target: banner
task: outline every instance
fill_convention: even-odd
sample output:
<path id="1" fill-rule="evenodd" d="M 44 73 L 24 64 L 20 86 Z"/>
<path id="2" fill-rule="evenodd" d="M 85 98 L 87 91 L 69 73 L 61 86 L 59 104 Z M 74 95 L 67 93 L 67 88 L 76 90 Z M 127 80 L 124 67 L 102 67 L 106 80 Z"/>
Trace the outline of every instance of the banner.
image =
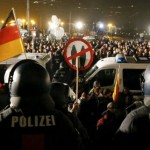
<path id="1" fill-rule="evenodd" d="M 9 14 L 7 18 L 2 26 L 0 30 L 0 62 L 8 59 L 15 56 L 20 54 L 24 52 L 24 46 L 21 36 L 20 32 L 19 27 L 16 20 L 14 9 L 12 7 L 12 9 Z"/>

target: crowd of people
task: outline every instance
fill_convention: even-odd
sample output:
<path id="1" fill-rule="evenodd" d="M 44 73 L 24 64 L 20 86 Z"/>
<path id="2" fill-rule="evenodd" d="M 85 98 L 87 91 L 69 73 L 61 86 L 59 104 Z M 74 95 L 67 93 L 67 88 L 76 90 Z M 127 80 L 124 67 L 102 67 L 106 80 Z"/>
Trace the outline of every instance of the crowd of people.
<path id="1" fill-rule="evenodd" d="M 131 40 L 122 39 L 118 40 L 114 39 L 115 40 L 110 40 L 107 36 L 107 39 L 104 35 L 103 37 L 98 37 L 93 40 L 89 41 L 90 44 L 94 52 L 94 60 L 92 65 L 91 66 L 99 60 L 106 57 L 115 56 L 119 53 L 122 53 L 127 56 L 134 56 L 132 55 L 143 57 L 141 56 L 145 56 L 149 57 L 150 55 L 150 44 L 149 40 L 142 38 Z M 24 41 L 25 49 L 27 53 L 47 53 L 50 55 L 51 59 L 47 64 L 47 68 L 52 79 L 55 73 L 56 77 L 55 71 L 59 69 L 61 61 L 64 64 L 60 66 L 66 67 L 65 68 L 65 72 L 67 72 L 66 78 L 71 74 L 72 78 L 74 73 L 72 69 L 67 65 L 65 60 L 64 57 L 64 49 L 66 45 L 66 43 L 71 39 L 69 38 L 61 38 L 63 39 L 58 41 L 54 40 L 49 40 L 45 37 L 41 38 L 37 37 L 35 37 L 33 42 L 32 38 L 25 38 Z M 68 80 L 67 79 L 63 79 L 66 80 Z M 65 81 L 68 82 L 70 81 Z"/>
<path id="2" fill-rule="evenodd" d="M 1 146 L 7 149 L 13 148 L 17 150 L 26 149 L 47 150 L 49 149 L 56 150 L 60 148 L 68 150 L 83 150 L 110 149 L 114 150 L 126 147 L 126 148 L 143 148 L 147 147 L 150 134 L 150 122 L 149 124 L 150 102 L 149 96 L 150 92 L 149 81 L 150 66 L 149 65 L 144 73 L 143 85 L 144 99 L 137 107 L 132 107 L 136 104 L 132 95 L 127 87 L 121 92 L 119 94 L 117 103 L 113 101 L 112 95 L 113 91 L 108 88 L 102 89 L 101 84 L 97 81 L 93 81 L 93 87 L 88 91 L 82 91 L 82 92 L 78 99 L 72 99 L 69 94 L 69 88 L 70 82 L 75 78 L 75 71 L 69 68 L 64 60 L 63 53 L 64 48 L 67 41 L 46 41 L 46 39 L 40 39 L 36 38 L 34 42 L 28 41 L 25 42 L 26 52 L 50 53 L 51 57 L 50 61 L 46 65 L 46 69 L 34 60 L 26 59 L 20 61 L 6 69 L 4 76 L 4 82 L 0 89 L 0 118 Z M 148 40 L 128 41 L 111 41 L 105 38 L 101 38 L 90 42 L 94 52 L 94 63 L 98 60 L 102 58 L 116 55 L 118 53 L 122 53 L 125 55 L 149 56 L 150 52 L 150 46 Z"/>

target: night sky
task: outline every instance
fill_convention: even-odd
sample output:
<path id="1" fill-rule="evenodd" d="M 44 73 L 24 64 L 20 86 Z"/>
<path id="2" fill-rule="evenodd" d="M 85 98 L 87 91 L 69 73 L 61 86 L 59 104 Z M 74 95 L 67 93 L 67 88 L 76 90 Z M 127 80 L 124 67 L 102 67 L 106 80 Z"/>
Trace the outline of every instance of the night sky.
<path id="1" fill-rule="evenodd" d="M 46 24 L 48 19 L 50 20 L 52 15 L 55 15 L 67 24 L 69 21 L 69 17 L 71 13 L 71 18 L 72 22 L 80 19 L 81 20 L 88 24 L 95 22 L 102 21 L 107 23 L 110 22 L 114 24 L 119 27 L 125 26 L 125 25 L 129 23 L 133 24 L 134 27 L 145 29 L 146 27 L 150 25 L 150 0 L 30 0 L 30 18 L 35 20 L 38 24 Z M 26 20 L 27 8 L 26 6 L 27 0 L 0 0 L 0 20 L 5 19 L 5 18 L 12 7 L 15 8 L 16 16 L 18 18 L 25 18 Z"/>

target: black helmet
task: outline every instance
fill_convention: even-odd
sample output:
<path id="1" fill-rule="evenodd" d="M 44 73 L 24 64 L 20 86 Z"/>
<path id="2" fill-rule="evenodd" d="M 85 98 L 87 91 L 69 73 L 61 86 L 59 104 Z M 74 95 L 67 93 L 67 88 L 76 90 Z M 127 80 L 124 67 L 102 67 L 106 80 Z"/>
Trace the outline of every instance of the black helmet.
<path id="1" fill-rule="evenodd" d="M 50 91 L 49 90 L 50 94 L 50 95 L 53 99 L 55 103 L 55 106 L 60 108 L 61 107 L 62 107 L 68 104 L 69 98 L 69 86 L 66 84 L 59 82 L 52 82 L 54 83 L 50 83 L 49 87 Z"/>
<path id="2" fill-rule="evenodd" d="M 25 59 L 20 61 L 15 64 L 10 66 L 6 71 L 4 77 L 4 82 L 9 84 L 9 87 L 10 95 L 14 97 L 28 97 L 36 94 L 37 95 L 41 95 L 47 92 L 48 90 L 48 85 L 50 81 L 49 76 L 45 68 L 38 63 L 37 61 L 29 59 Z"/>
<path id="3" fill-rule="evenodd" d="M 144 73 L 143 83 L 143 87 L 144 95 L 146 96 L 150 96 L 150 65 L 148 65 Z"/>

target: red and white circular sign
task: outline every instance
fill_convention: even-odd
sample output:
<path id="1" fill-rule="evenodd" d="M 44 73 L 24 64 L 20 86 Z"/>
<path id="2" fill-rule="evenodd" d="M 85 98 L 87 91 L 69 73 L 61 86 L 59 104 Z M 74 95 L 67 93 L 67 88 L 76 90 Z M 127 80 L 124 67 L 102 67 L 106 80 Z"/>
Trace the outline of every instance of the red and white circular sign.
<path id="1" fill-rule="evenodd" d="M 93 61 L 93 55 L 94 53 L 92 48 L 90 44 L 90 42 L 89 44 L 86 40 L 79 38 L 75 38 L 71 40 L 66 44 L 66 46 L 64 50 L 64 57 L 69 66 L 75 70 L 77 70 L 76 63 L 76 59 L 78 56 L 79 60 L 79 68 L 77 69 L 82 70 L 87 70 L 85 69 L 89 68 Z"/>

